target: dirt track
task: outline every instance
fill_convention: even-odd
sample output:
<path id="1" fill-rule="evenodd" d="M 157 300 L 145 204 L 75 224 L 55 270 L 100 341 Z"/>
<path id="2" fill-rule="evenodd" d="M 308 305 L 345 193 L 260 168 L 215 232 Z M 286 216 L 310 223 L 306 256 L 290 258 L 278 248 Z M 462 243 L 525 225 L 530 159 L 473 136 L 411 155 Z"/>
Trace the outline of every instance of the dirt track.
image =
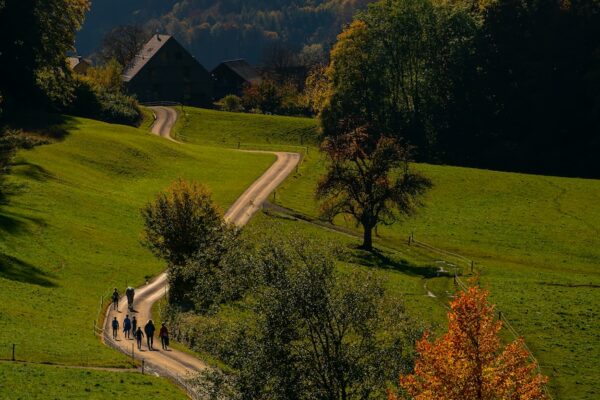
<path id="1" fill-rule="evenodd" d="M 105 342 L 112 345 L 130 356 L 133 350 L 136 359 L 144 359 L 155 372 L 177 378 L 184 378 L 206 368 L 206 364 L 194 356 L 176 350 L 162 351 L 158 337 L 158 326 L 155 334 L 154 347 L 156 351 L 148 351 L 144 340 L 143 351 L 134 350 L 134 340 L 125 340 L 120 330 L 117 342 L 112 342 L 112 333 L 111 322 L 116 315 L 121 327 L 127 311 L 127 300 L 123 297 L 119 303 L 119 309 L 115 311 L 109 309 L 104 322 Z M 261 177 L 250 186 L 230 208 L 225 215 L 226 220 L 239 226 L 244 226 L 260 208 L 262 204 L 275 189 L 296 167 L 300 159 L 300 155 L 295 153 L 276 152 L 277 160 Z M 167 286 L 167 276 L 164 272 L 147 285 L 136 289 L 134 314 L 138 321 L 138 325 L 143 326 L 151 317 L 152 305 L 166 294 Z M 172 140 L 170 132 L 176 121 L 177 113 L 174 109 L 166 107 L 152 107 L 157 119 L 152 128 L 152 132 L 157 135 Z"/>

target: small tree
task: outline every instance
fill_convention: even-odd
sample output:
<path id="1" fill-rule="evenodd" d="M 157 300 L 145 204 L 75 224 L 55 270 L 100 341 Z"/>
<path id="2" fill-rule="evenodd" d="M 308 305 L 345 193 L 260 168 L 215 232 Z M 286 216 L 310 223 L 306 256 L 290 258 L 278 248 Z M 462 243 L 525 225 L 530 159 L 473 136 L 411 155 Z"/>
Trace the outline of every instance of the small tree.
<path id="1" fill-rule="evenodd" d="M 446 400 L 494 400 L 498 399 L 527 400 L 546 399 L 543 388 L 548 379 L 537 373 L 535 364 L 531 363 L 522 338 L 508 345 L 502 352 L 499 335 L 503 322 L 494 320 L 494 306 L 487 302 L 488 292 L 473 287 L 461 293 L 451 305 L 451 310 L 448 315 L 449 321 L 448 333 L 431 343 L 427 334 L 417 344 L 418 357 L 413 375 L 400 376 L 400 385 L 415 400 L 435 399 Z M 390 400 L 398 399 L 395 395 L 390 394 Z"/>
<path id="2" fill-rule="evenodd" d="M 432 185 L 429 179 L 410 169 L 410 148 L 389 137 L 370 135 L 367 126 L 362 126 L 337 137 L 326 139 L 321 147 L 330 160 L 327 174 L 321 178 L 316 191 L 317 198 L 323 200 L 321 210 L 324 217 L 330 220 L 340 214 L 349 214 L 362 226 L 364 234 L 362 248 L 366 250 L 372 250 L 372 231 L 379 224 L 390 225 L 397 221 L 399 215 L 411 215 L 420 204 L 420 198 Z"/>
<path id="3" fill-rule="evenodd" d="M 225 223 L 221 212 L 213 202 L 209 190 L 201 185 L 179 180 L 164 192 L 158 194 L 153 202 L 146 205 L 142 210 L 142 215 L 145 227 L 143 233 L 145 243 L 157 256 L 167 261 L 169 265 L 169 280 L 171 289 L 169 293 L 170 302 L 180 305 L 190 305 L 189 295 L 194 287 L 196 278 L 189 273 L 188 263 L 200 252 L 217 252 L 218 244 L 226 240 L 227 234 L 231 228 Z"/>
<path id="4" fill-rule="evenodd" d="M 100 52 L 101 58 L 107 62 L 114 59 L 124 68 L 130 65 L 151 35 L 146 29 L 136 25 L 124 25 L 116 27 L 106 34 L 103 40 Z"/>

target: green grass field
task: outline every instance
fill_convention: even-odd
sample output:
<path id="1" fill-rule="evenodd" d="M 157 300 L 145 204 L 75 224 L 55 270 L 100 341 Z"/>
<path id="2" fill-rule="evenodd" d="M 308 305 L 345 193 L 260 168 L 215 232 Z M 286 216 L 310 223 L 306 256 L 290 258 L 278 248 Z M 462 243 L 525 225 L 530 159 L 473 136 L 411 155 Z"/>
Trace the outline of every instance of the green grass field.
<path id="1" fill-rule="evenodd" d="M 0 359 L 10 359 L 12 344 L 16 344 L 16 359 L 32 362 L 100 366 L 127 366 L 127 358 L 103 345 L 93 335 L 93 323 L 96 318 L 100 296 L 114 287 L 124 288 L 126 284 L 141 285 L 146 278 L 164 270 L 164 264 L 153 257 L 140 243 L 141 220 L 139 209 L 157 193 L 178 178 L 200 181 L 212 189 L 216 201 L 225 207 L 233 202 L 274 160 L 274 156 L 266 154 L 252 154 L 195 145 L 178 145 L 150 135 L 144 130 L 107 124 L 78 118 L 66 118 L 67 136 L 59 142 L 18 153 L 13 169 L 6 182 L 8 194 L 0 210 Z M 29 377 L 32 392 L 44 386 L 44 382 L 33 369 L 24 369 L 8 383 Z M 155 381 L 158 390 L 167 390 L 173 398 L 182 398 L 180 391 L 163 381 Z M 68 390 L 74 397 L 86 395 L 79 392 L 91 379 L 75 381 Z M 21 395 L 0 379 L 0 398 Z M 79 374 L 67 369 L 59 373 L 44 369 L 44 376 Z"/>
<path id="2" fill-rule="evenodd" d="M 124 400 L 134 398 L 188 399 L 185 393 L 162 379 L 152 376 L 135 373 L 126 373 L 69 368 L 60 366 L 0 363 L 0 394 L 4 400 L 93 399 L 97 400 L 108 399 L 120 399 Z"/>
<path id="3" fill-rule="evenodd" d="M 556 398 L 595 399 L 600 395 L 600 372 L 596 364 L 600 357 L 600 317 L 598 296 L 600 287 L 600 181 L 539 176 L 444 166 L 416 165 L 418 169 L 431 178 L 435 186 L 427 196 L 425 208 L 414 217 L 388 228 L 379 228 L 379 246 L 392 247 L 412 265 L 423 263 L 406 244 L 407 236 L 413 231 L 416 239 L 447 250 L 459 253 L 476 261 L 482 284 L 492 292 L 492 299 L 505 314 L 515 329 L 524 336 L 544 371 L 551 379 L 550 388 Z M 222 113 L 188 109 L 188 120 L 177 128 L 185 141 L 229 147 L 236 144 L 239 130 L 250 125 L 252 135 L 242 135 L 244 142 L 285 150 L 299 143 L 293 129 L 286 134 L 271 117 Z M 318 206 L 313 197 L 314 186 L 326 166 L 312 146 L 298 173 L 286 181 L 277 192 L 276 203 L 314 217 L 318 215 Z M 392 286 L 405 294 L 419 293 L 424 284 L 440 298 L 453 290 L 452 279 L 422 276 L 412 268 L 398 268 L 392 273 L 404 275 L 389 278 Z M 377 266 L 389 273 L 389 264 L 363 260 L 359 264 Z M 296 228 L 314 230 L 313 226 L 295 223 Z M 338 223 L 349 229 L 356 228 L 340 219 Z M 417 300 L 415 304 L 407 296 L 407 304 L 422 307 Z M 440 312 L 428 319 L 434 322 L 439 321 Z M 262 119 L 268 122 L 261 128 L 256 125 Z M 431 261 L 442 257 L 430 252 Z M 304 124 L 309 125 L 315 121 L 304 120 Z"/>

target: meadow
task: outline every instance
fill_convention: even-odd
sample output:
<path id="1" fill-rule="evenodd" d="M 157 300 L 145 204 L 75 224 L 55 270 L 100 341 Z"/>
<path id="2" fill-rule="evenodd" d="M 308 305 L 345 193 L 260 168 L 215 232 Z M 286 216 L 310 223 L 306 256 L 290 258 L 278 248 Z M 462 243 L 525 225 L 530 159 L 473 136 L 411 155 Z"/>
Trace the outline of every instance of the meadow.
<path id="1" fill-rule="evenodd" d="M 444 257 L 436 253 L 424 254 L 407 245 L 407 238 L 412 232 L 416 239 L 475 260 L 475 270 L 480 276 L 480 283 L 491 291 L 491 297 L 519 334 L 523 335 L 545 374 L 549 375 L 551 391 L 556 398 L 595 399 L 599 394 L 600 372 L 596 365 L 600 355 L 600 313 L 598 309 L 598 293 L 600 282 L 600 181 L 531 175 L 446 166 L 420 164 L 413 166 L 433 180 L 435 186 L 426 197 L 424 208 L 414 217 L 378 230 L 377 246 L 384 254 L 391 252 L 391 257 L 374 258 L 357 254 L 357 265 L 376 267 L 386 275 L 389 285 L 405 296 L 408 305 L 430 322 L 439 324 L 441 312 L 430 313 L 421 303 L 426 286 L 437 298 L 441 311 L 454 290 L 451 278 L 439 278 L 423 271 L 430 271 Z M 288 141 L 277 121 L 285 122 L 277 117 L 222 113 L 187 108 L 188 119 L 176 128 L 181 138 L 192 143 L 232 147 L 243 137 L 243 143 L 253 143 L 271 149 L 288 149 L 299 144 L 297 129 L 288 128 Z M 288 179 L 271 201 L 313 219 L 318 218 L 318 205 L 313 196 L 315 185 L 325 168 L 325 160 L 317 153 L 315 133 L 307 155 L 297 173 Z M 338 219 L 336 223 L 349 231 L 359 233 L 353 223 Z M 315 225 L 294 222 L 294 229 L 310 230 L 314 235 Z M 348 245 L 356 246 L 360 240 L 344 238 Z M 252 136 L 240 134 L 247 126 L 251 126 Z M 304 119 L 303 126 L 316 126 L 315 121 Z M 294 118 L 294 126 L 301 124 Z M 263 128 L 256 127 L 262 120 Z M 394 262 L 395 257 L 405 262 Z"/>
<path id="2" fill-rule="evenodd" d="M 114 287 L 124 290 L 127 284 L 140 285 L 165 268 L 141 243 L 142 222 L 139 209 L 178 178 L 200 181 L 211 189 L 215 200 L 225 209 L 274 162 L 274 155 L 254 154 L 194 145 L 178 145 L 150 135 L 145 130 L 107 124 L 90 120 L 66 117 L 64 123 L 65 137 L 54 143 L 19 152 L 3 189 L 5 197 L 0 208 L 0 359 L 11 359 L 12 344 L 16 344 L 16 359 L 36 363 L 114 367 L 128 367 L 126 357 L 100 343 L 92 332 L 100 298 Z M 82 390 L 92 379 L 78 380 L 79 371 L 68 369 L 52 372 L 47 368 L 22 368 L 10 379 L 0 384 L 0 398 L 15 394 L 13 384 L 27 380 L 34 391 L 43 387 L 53 374 L 74 379 L 73 385 Z M 154 385 L 173 398 L 182 398 L 181 392 L 166 381 L 151 379 Z M 12 367 L 0 363 L 4 375 Z M 128 379 L 144 382 L 150 378 L 132 377 Z M 64 391 L 83 397 L 72 388 Z M 131 394 L 137 391 L 132 385 Z"/>

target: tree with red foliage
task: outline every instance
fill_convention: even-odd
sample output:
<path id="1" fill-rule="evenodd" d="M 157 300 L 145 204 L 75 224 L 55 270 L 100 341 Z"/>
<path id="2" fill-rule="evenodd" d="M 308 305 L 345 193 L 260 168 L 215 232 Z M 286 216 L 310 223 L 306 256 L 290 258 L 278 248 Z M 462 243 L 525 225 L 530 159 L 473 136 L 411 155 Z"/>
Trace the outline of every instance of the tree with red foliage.
<path id="1" fill-rule="evenodd" d="M 498 400 L 502 399 L 519 400 L 536 400 L 548 398 L 543 390 L 548 378 L 536 372 L 537 366 L 530 361 L 530 355 L 525 346 L 522 338 L 508 345 L 502 351 L 499 335 L 503 322 L 494 319 L 494 306 L 488 302 L 488 292 L 474 287 L 460 293 L 458 297 L 451 305 L 451 310 L 448 314 L 449 322 L 448 332 L 434 341 L 430 341 L 427 333 L 417 344 L 417 350 L 419 354 L 413 375 L 400 376 L 400 386 L 409 397 L 416 400 Z M 390 392 L 389 400 L 397 400 L 396 395 Z"/>

